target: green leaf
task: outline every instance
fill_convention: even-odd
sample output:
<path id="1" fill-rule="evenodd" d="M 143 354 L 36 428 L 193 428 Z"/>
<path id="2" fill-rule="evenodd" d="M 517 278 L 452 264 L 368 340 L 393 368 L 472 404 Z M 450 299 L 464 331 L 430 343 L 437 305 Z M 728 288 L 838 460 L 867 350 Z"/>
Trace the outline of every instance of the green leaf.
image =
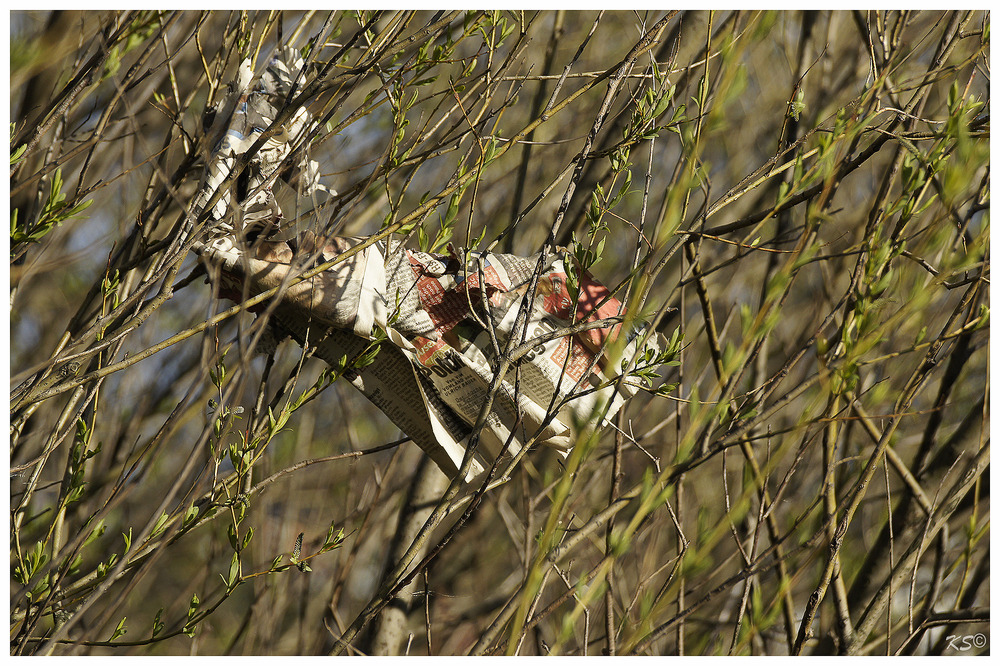
<path id="1" fill-rule="evenodd" d="M 22 144 L 11 153 L 10 158 L 10 165 L 14 165 L 20 160 L 24 153 L 27 147 L 26 144 Z"/>
<path id="2" fill-rule="evenodd" d="M 38 580 L 27 594 L 26 596 L 31 600 L 37 600 L 44 596 L 49 592 L 51 577 L 51 573 Z"/>
<path id="3" fill-rule="evenodd" d="M 107 575 L 110 570 L 118 560 L 118 554 L 113 552 L 106 562 L 99 563 L 96 570 L 98 579 Z"/>
<path id="4" fill-rule="evenodd" d="M 89 435 L 87 423 L 84 419 L 78 418 L 76 425 L 76 440 L 79 442 L 85 443 L 89 441 Z"/>
<path id="5" fill-rule="evenodd" d="M 165 626 L 161 619 L 164 609 L 161 607 L 156 614 L 153 621 L 151 637 L 154 638 L 160 633 L 161 633 Z"/>
<path id="6" fill-rule="evenodd" d="M 184 634 L 190 637 L 194 636 L 196 627 L 195 618 L 201 605 L 201 602 L 197 594 L 193 594 L 187 613 L 187 621 L 182 630 Z"/>
<path id="7" fill-rule="evenodd" d="M 344 532 L 343 528 L 337 529 L 335 523 L 331 523 L 321 552 L 325 552 L 339 547 L 344 542 Z"/>
<path id="8" fill-rule="evenodd" d="M 659 100 L 654 108 L 652 115 L 653 118 L 659 117 L 666 110 L 673 98 L 676 89 L 676 85 L 672 85 L 667 89 L 666 89 L 660 97 Z"/>
<path id="9" fill-rule="evenodd" d="M 233 589 L 237 585 L 239 578 L 240 560 L 239 553 L 235 552 L 232 557 L 228 575 L 225 582 L 228 589 Z"/>
<path id="10" fill-rule="evenodd" d="M 664 397 L 668 397 L 677 388 L 677 384 L 675 383 L 673 384 L 664 384 L 657 388 L 655 392 L 656 394 Z"/>
<path id="11" fill-rule="evenodd" d="M 116 627 L 113 633 L 109 639 L 109 642 L 111 642 L 127 633 L 126 622 L 127 616 L 123 616 L 123 617 Z"/>
<path id="12" fill-rule="evenodd" d="M 75 206 L 68 211 L 63 214 L 63 219 L 66 219 L 77 216 L 80 213 L 90 207 L 94 200 L 86 200 Z"/>
<path id="13" fill-rule="evenodd" d="M 164 529 L 169 517 L 167 512 L 163 512 L 158 518 L 155 524 L 151 533 L 151 537 L 158 536 Z"/>
<path id="14" fill-rule="evenodd" d="M 380 350 L 380 346 L 376 345 L 373 345 L 356 359 L 353 365 L 355 369 L 362 369 L 372 364 Z"/>
<path id="15" fill-rule="evenodd" d="M 61 169 L 57 168 L 53 174 L 50 183 L 50 189 L 48 201 L 49 207 L 54 207 L 63 201 L 65 197 L 61 191 L 63 182 L 62 180 Z"/>
<path id="16" fill-rule="evenodd" d="M 196 505 L 192 505 L 186 510 L 182 523 L 182 527 L 186 527 L 192 523 L 197 519 L 199 513 L 199 509 Z"/>

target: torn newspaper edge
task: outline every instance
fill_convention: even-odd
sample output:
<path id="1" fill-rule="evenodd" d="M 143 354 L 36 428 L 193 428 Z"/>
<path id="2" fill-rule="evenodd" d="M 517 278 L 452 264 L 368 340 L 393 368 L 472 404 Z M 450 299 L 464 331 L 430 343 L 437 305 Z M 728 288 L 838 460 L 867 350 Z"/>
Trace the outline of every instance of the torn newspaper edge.
<path id="1" fill-rule="evenodd" d="M 265 186 L 252 200 L 240 200 L 235 193 L 220 199 L 211 213 L 217 224 L 206 243 L 196 243 L 195 251 L 221 271 L 220 294 L 235 301 L 279 287 L 279 299 L 269 321 L 278 334 L 315 347 L 315 355 L 332 365 L 360 356 L 374 340 L 384 338 L 371 364 L 343 375 L 450 475 L 458 473 L 497 367 L 498 355 L 512 334 L 521 307 L 529 307 L 524 339 L 536 342 L 500 384 L 471 462 L 470 479 L 488 469 L 499 455 L 516 455 L 528 441 L 566 453 L 573 447 L 575 428 L 592 426 L 597 413 L 609 420 L 642 385 L 638 377 L 619 378 L 623 358 L 655 359 L 660 346 L 656 335 L 639 350 L 642 329 L 622 330 L 623 305 L 564 252 L 526 257 L 449 248 L 448 254 L 433 254 L 406 249 L 394 241 L 373 243 L 316 276 L 292 284 L 303 271 L 303 262 L 326 263 L 359 243 L 360 239 L 319 236 L 309 229 L 283 239 L 282 211 Z M 228 130 L 208 168 L 201 203 L 209 201 L 206 192 L 224 186 L 237 155 L 249 147 L 255 127 L 252 108 L 266 123 L 278 102 L 270 90 L 287 91 L 287 84 L 269 85 L 267 80 L 290 81 L 302 66 L 294 52 L 284 50 L 272 61 L 253 93 L 247 93 L 249 64 L 245 62 L 230 95 L 239 95 Z M 288 150 L 288 142 L 312 123 L 307 111 L 254 159 L 251 182 L 266 183 Z M 582 322 L 597 322 L 600 327 L 561 336 L 557 333 Z M 525 298 L 534 271 L 540 270 L 533 296 Z M 318 179 L 305 179 L 307 195 L 319 188 Z M 247 228 L 266 229 L 249 245 Z"/>

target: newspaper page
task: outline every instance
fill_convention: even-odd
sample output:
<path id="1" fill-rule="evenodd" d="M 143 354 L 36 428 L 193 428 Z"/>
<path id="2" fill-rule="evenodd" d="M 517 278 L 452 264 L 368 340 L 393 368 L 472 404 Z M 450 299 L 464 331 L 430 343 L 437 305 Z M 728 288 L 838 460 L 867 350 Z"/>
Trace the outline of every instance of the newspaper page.
<path id="1" fill-rule="evenodd" d="M 318 254 L 317 262 L 327 262 L 357 243 L 358 239 L 334 238 L 317 250 L 318 237 L 305 231 L 295 240 L 258 243 L 255 249 L 241 249 L 228 237 L 198 248 L 201 255 L 221 269 L 221 293 L 234 301 L 278 287 L 281 299 L 271 317 L 281 332 L 317 347 L 316 355 L 332 364 L 359 356 L 380 330 L 388 334 L 372 364 L 346 377 L 451 475 L 460 468 L 472 429 L 486 400 L 497 364 L 497 350 L 505 349 L 539 258 L 455 250 L 447 254 L 429 254 L 397 247 L 387 254 L 384 243 L 373 244 L 316 276 L 294 283 L 293 278 L 302 271 L 293 258 Z M 641 386 L 636 378 L 625 378 L 616 389 L 620 366 L 611 361 L 604 342 L 624 334 L 619 323 L 545 340 L 546 334 L 563 331 L 575 323 L 611 319 L 625 313 L 621 303 L 601 284 L 583 272 L 575 308 L 567 287 L 566 264 L 573 261 L 562 252 L 542 258 L 542 273 L 531 299 L 525 340 L 538 340 L 517 364 L 518 386 L 511 371 L 499 387 L 469 475 L 481 473 L 498 455 L 516 455 L 523 443 L 531 440 L 567 453 L 573 443 L 573 427 L 590 423 L 608 402 L 608 418 Z M 620 359 L 634 357 L 640 331 L 633 331 Z"/>
<path id="2" fill-rule="evenodd" d="M 277 170 L 313 122 L 304 108 L 251 159 L 249 186 L 241 190 L 228 178 L 236 160 L 273 121 L 275 109 L 303 66 L 296 53 L 280 49 L 252 88 L 250 62 L 244 62 L 219 107 L 226 118 L 194 205 L 203 210 L 220 187 L 224 192 L 210 212 L 212 226 L 206 242 L 194 245 L 201 258 L 219 269 L 221 295 L 235 301 L 276 288 L 280 297 L 271 319 L 279 333 L 315 347 L 317 356 L 332 364 L 361 355 L 373 340 L 385 338 L 372 364 L 344 376 L 451 476 L 459 470 L 508 339 L 536 341 L 499 385 L 473 457 L 469 479 L 487 469 L 498 456 L 515 456 L 528 441 L 566 452 L 573 446 L 575 428 L 591 426 L 597 413 L 609 418 L 641 387 L 636 377 L 620 378 L 621 360 L 658 347 L 655 335 L 644 350 L 636 349 L 642 330 L 621 331 L 622 304 L 563 252 L 525 257 L 449 247 L 446 254 L 430 254 L 383 242 L 372 244 L 310 279 L 295 280 L 307 266 L 328 262 L 361 242 L 356 238 L 325 238 L 308 229 L 288 236 L 298 216 L 287 219 L 275 192 Z M 309 196 L 331 192 L 319 183 L 317 164 L 303 157 L 296 167 L 298 192 Z M 558 334 L 580 322 L 596 322 L 594 328 L 569 334 Z M 514 330 L 520 309 L 528 307 L 526 330 Z M 257 229 L 257 243 L 246 243 L 248 230 Z M 610 341 L 618 341 L 614 360 L 609 352 Z M 537 271 L 534 293 L 526 293 Z M 569 271 L 577 278 L 571 288 Z"/>

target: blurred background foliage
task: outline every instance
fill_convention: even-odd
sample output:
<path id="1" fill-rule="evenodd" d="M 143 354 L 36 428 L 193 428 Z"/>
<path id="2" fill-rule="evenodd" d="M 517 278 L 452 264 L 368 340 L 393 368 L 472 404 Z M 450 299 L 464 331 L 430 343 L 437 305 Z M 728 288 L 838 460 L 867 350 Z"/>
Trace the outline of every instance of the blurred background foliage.
<path id="1" fill-rule="evenodd" d="M 338 195 L 317 218 L 341 235 L 370 235 L 395 224 L 412 247 L 471 246 L 530 255 L 548 238 L 599 259 L 590 270 L 602 283 L 628 290 L 630 307 L 683 346 L 679 365 L 662 369 L 669 395 L 639 395 L 595 441 L 566 459 L 535 451 L 446 538 L 463 505 L 430 537 L 446 546 L 417 573 L 401 650 L 413 654 L 954 654 L 958 635 L 977 653 L 988 652 L 989 582 L 988 370 L 989 200 L 989 16 L 988 12 L 549 12 L 12 12 L 10 24 L 11 654 L 321 654 L 330 652 L 377 592 L 406 493 L 423 453 L 343 381 L 325 385 L 325 365 L 287 343 L 271 358 L 248 354 L 239 341 L 254 318 L 247 312 L 204 325 L 222 306 L 177 233 L 209 152 L 202 118 L 247 56 L 259 72 L 279 44 L 298 48 L 311 63 L 297 99 L 319 122 L 306 148 Z M 367 651 L 364 627 L 346 650 Z M 315 382 L 319 396 L 290 407 Z M 269 425 L 267 405 L 287 420 Z"/>

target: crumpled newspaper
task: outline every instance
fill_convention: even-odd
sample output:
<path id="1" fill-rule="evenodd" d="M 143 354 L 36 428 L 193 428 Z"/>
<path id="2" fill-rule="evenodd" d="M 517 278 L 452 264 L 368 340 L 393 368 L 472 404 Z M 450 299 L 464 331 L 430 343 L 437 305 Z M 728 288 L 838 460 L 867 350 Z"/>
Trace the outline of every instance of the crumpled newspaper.
<path id="1" fill-rule="evenodd" d="M 278 228 L 284 216 L 283 208 L 295 218 L 304 214 L 303 206 L 313 208 L 335 192 L 321 183 L 318 163 L 304 156 L 286 170 L 278 169 L 291 151 L 304 140 L 316 125 L 307 109 L 301 106 L 279 132 L 267 140 L 250 161 L 243 175 L 235 180 L 229 178 L 238 156 L 248 151 L 258 138 L 273 122 L 304 65 L 303 60 L 293 48 L 281 47 L 252 87 L 253 71 L 249 58 L 241 63 L 235 80 L 229 84 L 227 94 L 205 114 L 210 146 L 214 147 L 208 159 L 201 185 L 193 201 L 192 209 L 198 214 L 203 211 L 218 189 L 223 193 L 210 211 L 209 222 L 214 236 L 257 228 L 263 231 Z"/>
<path id="2" fill-rule="evenodd" d="M 306 267 L 328 262 L 362 242 L 358 238 L 325 237 L 313 231 L 260 236 L 250 245 L 241 230 L 260 222 L 259 211 L 270 211 L 266 223 L 281 228 L 281 213 L 264 190 L 250 202 L 224 197 L 212 212 L 220 223 L 207 242 L 194 246 L 203 259 L 220 270 L 220 293 L 234 301 L 278 287 L 278 301 L 269 321 L 280 337 L 288 336 L 315 349 L 315 355 L 333 365 L 362 355 L 374 339 L 382 341 L 372 364 L 343 375 L 425 451 L 447 474 L 454 475 L 461 467 L 476 422 L 487 397 L 499 358 L 512 334 L 531 343 L 499 386 L 471 462 L 468 479 L 488 469 L 499 456 L 514 456 L 528 441 L 569 452 L 578 427 L 592 427 L 597 413 L 608 419 L 643 385 L 637 377 L 620 378 L 622 358 L 652 357 L 659 346 L 655 339 L 639 350 L 640 329 L 622 330 L 623 306 L 607 289 L 579 267 L 566 251 L 526 257 L 449 248 L 447 254 L 432 254 L 404 248 L 394 240 L 371 244 L 317 275 L 296 282 Z M 232 125 L 252 121 L 236 107 L 228 134 L 209 170 L 208 187 L 222 186 L 238 151 L 249 146 L 246 125 Z M 285 146 L 277 141 L 259 161 L 256 181 L 264 183 L 275 175 L 266 168 L 279 162 Z M 287 51 L 268 67 L 293 75 L 300 60 L 287 65 Z M 306 114 L 281 136 L 292 137 L 312 122 Z M 528 308 L 526 330 L 514 330 L 520 309 Z M 589 322 L 595 327 L 566 334 L 567 327 Z M 275 101 L 262 91 L 256 99 Z M 526 294 L 536 273 L 534 293 Z M 252 93 L 247 108 L 255 107 Z M 247 76 L 242 67 L 239 82 Z"/>

